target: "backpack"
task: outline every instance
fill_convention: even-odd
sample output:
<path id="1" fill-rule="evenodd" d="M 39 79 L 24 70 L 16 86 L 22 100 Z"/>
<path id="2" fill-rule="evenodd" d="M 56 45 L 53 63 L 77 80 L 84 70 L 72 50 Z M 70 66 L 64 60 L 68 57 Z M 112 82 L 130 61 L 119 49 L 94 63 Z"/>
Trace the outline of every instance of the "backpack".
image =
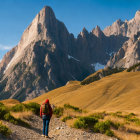
<path id="1" fill-rule="evenodd" d="M 50 111 L 48 102 L 47 104 L 43 104 L 42 107 L 42 113 L 46 114 L 44 115 L 49 115 Z"/>

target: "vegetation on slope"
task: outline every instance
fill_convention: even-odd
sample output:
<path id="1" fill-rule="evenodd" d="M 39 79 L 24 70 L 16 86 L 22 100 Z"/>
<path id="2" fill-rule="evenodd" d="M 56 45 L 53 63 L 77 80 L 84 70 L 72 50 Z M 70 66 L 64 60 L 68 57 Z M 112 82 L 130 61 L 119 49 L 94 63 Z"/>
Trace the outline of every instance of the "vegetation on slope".
<path id="1" fill-rule="evenodd" d="M 104 77 L 117 73 L 121 72 L 125 69 L 119 68 L 115 68 L 113 69 L 108 67 L 108 68 L 100 70 L 87 77 L 87 78 L 82 81 L 81 80 L 81 85 L 86 85 L 98 80 L 102 79 Z"/>
<path id="2" fill-rule="evenodd" d="M 0 122 L 0 133 L 5 136 L 8 136 L 12 133 L 10 129 L 6 126 L 1 123 L 3 122 Z"/>
<path id="3" fill-rule="evenodd" d="M 136 71 L 137 68 L 140 67 L 140 63 L 138 63 L 134 65 L 127 69 L 127 72 Z"/>
<path id="4" fill-rule="evenodd" d="M 56 109 L 61 108 L 61 115 L 59 116 L 63 122 L 65 122 L 72 127 L 79 129 L 83 129 L 86 131 L 88 131 L 96 133 L 101 133 L 111 137 L 114 136 L 118 138 L 118 139 L 127 140 L 125 137 L 127 136 L 127 138 L 129 137 L 133 140 L 133 136 L 134 137 L 140 138 L 140 124 L 138 123 L 140 119 L 139 116 L 133 113 L 121 112 L 120 111 L 114 112 L 97 112 L 91 113 L 87 112 L 85 113 L 82 109 L 82 112 L 78 112 L 70 108 L 65 108 L 64 106 L 62 107 L 55 107 Z M 56 113 L 55 115 L 58 117 Z M 76 108 L 75 106 L 72 107 Z M 70 103 L 69 105 L 71 106 Z M 122 134 L 123 131 L 123 136 Z"/>
<path id="5" fill-rule="evenodd" d="M 0 120 L 4 120 L 12 123 L 16 125 L 20 125 L 26 127 L 30 127 L 30 125 L 24 121 L 19 118 L 18 119 L 12 116 L 10 112 L 11 111 L 10 108 L 6 107 L 3 103 L 0 103 Z"/>

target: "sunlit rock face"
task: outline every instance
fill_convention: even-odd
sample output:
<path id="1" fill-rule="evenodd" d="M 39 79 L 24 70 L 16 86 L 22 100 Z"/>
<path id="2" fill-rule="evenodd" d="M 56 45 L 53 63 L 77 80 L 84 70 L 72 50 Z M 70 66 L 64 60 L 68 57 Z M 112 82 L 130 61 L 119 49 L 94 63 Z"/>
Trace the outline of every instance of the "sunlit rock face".
<path id="1" fill-rule="evenodd" d="M 134 18 L 129 21 L 125 20 L 124 22 L 120 20 L 120 19 L 113 23 L 112 25 L 105 28 L 104 31 L 103 31 L 106 36 L 115 35 L 122 35 L 128 37 L 133 37 L 135 33 L 136 35 L 139 30 L 140 32 L 140 11 L 137 11 Z"/>
<path id="2" fill-rule="evenodd" d="M 140 62 L 140 32 L 139 32 L 131 38 L 126 42 L 124 44 L 122 48 L 120 48 L 120 50 L 116 53 L 114 55 L 108 62 L 107 65 L 109 67 L 113 67 L 111 68 L 117 67 L 128 68 Z"/>

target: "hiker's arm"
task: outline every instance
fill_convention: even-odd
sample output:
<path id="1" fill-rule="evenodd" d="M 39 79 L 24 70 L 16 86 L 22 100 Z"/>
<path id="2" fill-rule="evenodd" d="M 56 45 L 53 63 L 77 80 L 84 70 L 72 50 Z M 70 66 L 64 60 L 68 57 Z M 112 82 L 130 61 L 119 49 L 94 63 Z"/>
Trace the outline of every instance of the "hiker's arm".
<path id="1" fill-rule="evenodd" d="M 50 111 L 50 117 L 52 117 L 52 113 L 53 113 L 51 105 L 49 105 Z"/>
<path id="2" fill-rule="evenodd" d="M 42 105 L 40 108 L 40 116 L 42 119 Z"/>

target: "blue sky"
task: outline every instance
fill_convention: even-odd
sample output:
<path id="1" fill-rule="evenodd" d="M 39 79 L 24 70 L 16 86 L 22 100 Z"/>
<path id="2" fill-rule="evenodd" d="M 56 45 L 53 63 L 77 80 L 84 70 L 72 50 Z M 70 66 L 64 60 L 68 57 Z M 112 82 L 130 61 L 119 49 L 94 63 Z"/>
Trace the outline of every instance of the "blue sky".
<path id="1" fill-rule="evenodd" d="M 97 25 L 99 25 L 103 30 L 106 26 L 110 25 L 119 18 L 123 20 L 127 19 L 129 20 L 134 17 L 136 11 L 140 9 L 140 0 L 0 0 L 0 60 L 6 52 L 18 43 L 20 39 L 23 32 L 31 22 L 38 12 L 46 5 L 48 5 L 52 7 L 54 11 L 57 18 L 58 19 L 64 22 L 69 31 L 70 32 L 77 36 L 77 34 L 81 31 L 83 27 L 85 27 L 90 31 Z"/>

